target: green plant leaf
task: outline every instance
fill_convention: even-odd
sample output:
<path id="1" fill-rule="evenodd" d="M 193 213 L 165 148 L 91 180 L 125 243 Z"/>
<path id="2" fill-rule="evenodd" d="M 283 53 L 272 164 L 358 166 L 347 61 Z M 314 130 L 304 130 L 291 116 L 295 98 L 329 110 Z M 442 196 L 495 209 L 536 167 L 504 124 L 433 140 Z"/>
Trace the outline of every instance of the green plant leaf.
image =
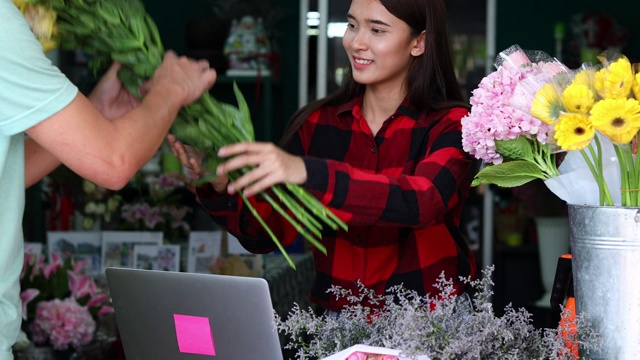
<path id="1" fill-rule="evenodd" d="M 472 186 L 476 186 L 482 184 L 494 184 L 501 187 L 514 187 L 522 185 L 536 179 L 544 179 L 544 175 L 539 167 L 533 163 L 526 161 L 511 161 L 496 165 L 488 165 L 479 172 L 475 177 L 472 183 Z"/>
<path id="2" fill-rule="evenodd" d="M 529 139 L 524 136 L 519 136 L 518 138 L 511 140 L 496 140 L 495 143 L 496 147 L 496 151 L 502 155 L 506 159 L 524 160 L 533 161 L 534 157 L 533 151 Z"/>

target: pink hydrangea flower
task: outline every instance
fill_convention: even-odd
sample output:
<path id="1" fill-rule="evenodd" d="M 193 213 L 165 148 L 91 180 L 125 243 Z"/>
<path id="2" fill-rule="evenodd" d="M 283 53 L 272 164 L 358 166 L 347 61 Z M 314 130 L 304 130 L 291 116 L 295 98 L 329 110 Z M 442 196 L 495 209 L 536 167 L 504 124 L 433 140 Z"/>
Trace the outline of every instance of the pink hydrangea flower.
<path id="1" fill-rule="evenodd" d="M 542 144 L 547 143 L 549 126 L 525 112 L 512 106 L 512 97 L 519 82 L 542 71 L 539 65 L 535 63 L 516 67 L 505 61 L 506 66 L 501 66 L 497 70 L 483 78 L 478 88 L 473 91 L 470 100 L 472 107 L 470 113 L 462 119 L 462 139 L 463 149 L 470 154 L 488 163 L 501 164 L 504 158 L 496 151 L 495 140 L 511 140 L 523 135 L 530 137 L 535 136 Z"/>
<path id="2" fill-rule="evenodd" d="M 92 339 L 96 328 L 96 324 L 89 311 L 86 307 L 81 306 L 72 298 L 68 298 L 64 300 L 56 299 L 51 301 L 41 302 L 37 306 L 35 319 L 31 326 L 32 333 L 34 342 L 41 344 L 49 341 L 54 349 L 61 350 L 67 349 L 69 346 L 78 347 L 88 344 Z"/>

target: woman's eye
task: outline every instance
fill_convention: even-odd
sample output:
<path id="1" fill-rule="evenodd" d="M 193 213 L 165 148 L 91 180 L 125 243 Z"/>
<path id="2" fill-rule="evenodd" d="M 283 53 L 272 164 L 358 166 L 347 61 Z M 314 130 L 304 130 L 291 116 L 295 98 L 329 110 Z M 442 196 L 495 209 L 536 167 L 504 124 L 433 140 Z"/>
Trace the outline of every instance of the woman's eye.
<path id="1" fill-rule="evenodd" d="M 385 32 L 386 31 L 384 31 L 380 29 L 379 29 L 374 28 L 370 30 L 375 34 L 381 34 Z"/>
<path id="2" fill-rule="evenodd" d="M 347 26 L 348 29 L 355 29 L 356 25 L 351 23 L 348 23 Z"/>

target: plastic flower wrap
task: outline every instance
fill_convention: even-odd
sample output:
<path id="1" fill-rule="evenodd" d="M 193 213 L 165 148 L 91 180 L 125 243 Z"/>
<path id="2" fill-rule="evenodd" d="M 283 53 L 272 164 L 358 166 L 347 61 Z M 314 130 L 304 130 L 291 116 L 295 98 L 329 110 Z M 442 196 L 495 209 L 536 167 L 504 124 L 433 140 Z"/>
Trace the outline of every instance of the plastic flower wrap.
<path id="1" fill-rule="evenodd" d="M 519 89 L 517 85 L 526 83 L 535 88 L 540 79 L 546 80 L 570 71 L 564 65 L 543 52 L 525 52 L 517 44 L 499 54 L 495 63 L 497 70 L 485 77 L 473 92 L 470 101 L 472 108 L 470 114 L 462 119 L 462 141 L 464 150 L 488 164 L 476 177 L 474 185 L 485 183 L 508 187 L 518 186 L 535 179 L 547 179 L 558 175 L 553 155 L 554 147 L 549 142 L 549 136 L 552 129 L 549 125 L 525 111 L 516 103 L 529 103 L 534 100 L 530 92 Z"/>

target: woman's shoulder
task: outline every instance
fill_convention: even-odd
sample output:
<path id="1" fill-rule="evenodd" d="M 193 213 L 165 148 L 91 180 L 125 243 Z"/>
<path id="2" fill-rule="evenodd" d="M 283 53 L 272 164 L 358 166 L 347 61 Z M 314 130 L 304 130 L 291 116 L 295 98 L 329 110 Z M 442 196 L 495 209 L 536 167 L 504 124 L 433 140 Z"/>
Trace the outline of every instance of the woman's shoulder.
<path id="1" fill-rule="evenodd" d="M 453 120 L 461 120 L 461 119 L 469 114 L 469 109 L 465 107 L 459 106 L 455 106 L 457 107 L 452 107 L 447 109 L 443 109 L 443 113 L 444 117 Z"/>
<path id="2" fill-rule="evenodd" d="M 342 115 L 351 113 L 355 106 L 361 104 L 361 98 L 359 103 L 357 98 L 346 102 L 340 103 L 324 103 L 320 106 L 310 113 L 309 120 L 316 121 L 323 119 L 333 119 L 342 117 Z"/>
<path id="3" fill-rule="evenodd" d="M 423 114 L 424 120 L 430 122 L 436 120 L 460 121 L 469 114 L 469 109 L 463 106 L 452 106 L 454 107 L 449 107 L 430 111 Z"/>

